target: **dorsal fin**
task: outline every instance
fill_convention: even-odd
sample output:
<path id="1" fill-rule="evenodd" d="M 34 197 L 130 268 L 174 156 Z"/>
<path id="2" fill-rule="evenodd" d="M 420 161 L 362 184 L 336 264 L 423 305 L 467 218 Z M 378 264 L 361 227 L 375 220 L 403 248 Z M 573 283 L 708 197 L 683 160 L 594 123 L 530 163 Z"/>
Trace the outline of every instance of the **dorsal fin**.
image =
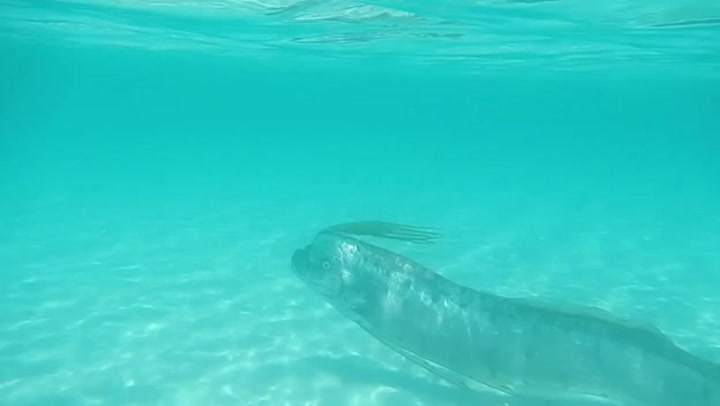
<path id="1" fill-rule="evenodd" d="M 513 300 L 538 308 L 542 308 L 547 310 L 580 316 L 590 317 L 637 331 L 641 331 L 662 341 L 672 343 L 672 340 L 658 328 L 650 324 L 620 317 L 602 308 L 593 306 L 588 306 L 565 302 L 561 304 L 551 303 L 543 300 L 531 298 L 517 298 Z"/>
<path id="2" fill-rule="evenodd" d="M 356 236 L 368 236 L 398 240 L 415 243 L 434 243 L 440 236 L 438 232 L 435 228 L 379 221 L 366 221 L 364 222 L 355 222 L 338 224 L 325 228 L 321 232 L 327 232 L 351 235 Z"/>

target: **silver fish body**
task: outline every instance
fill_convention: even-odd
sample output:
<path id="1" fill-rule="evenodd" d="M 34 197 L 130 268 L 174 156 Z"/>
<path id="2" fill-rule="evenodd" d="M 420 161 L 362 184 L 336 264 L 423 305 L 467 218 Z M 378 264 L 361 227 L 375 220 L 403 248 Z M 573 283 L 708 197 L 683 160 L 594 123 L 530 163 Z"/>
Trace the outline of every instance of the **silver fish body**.
<path id="1" fill-rule="evenodd" d="M 457 284 L 403 256 L 341 233 L 321 232 L 310 245 L 295 252 L 291 261 L 295 274 L 337 309 L 383 343 L 433 371 L 468 381 L 478 382 L 509 394 L 520 393 L 547 395 L 573 394 L 599 397 L 627 405 L 660 406 L 720 406 L 720 366 L 686 352 L 657 330 L 631 324 L 596 309 L 555 307 L 526 300 L 506 298 L 482 292 Z"/>

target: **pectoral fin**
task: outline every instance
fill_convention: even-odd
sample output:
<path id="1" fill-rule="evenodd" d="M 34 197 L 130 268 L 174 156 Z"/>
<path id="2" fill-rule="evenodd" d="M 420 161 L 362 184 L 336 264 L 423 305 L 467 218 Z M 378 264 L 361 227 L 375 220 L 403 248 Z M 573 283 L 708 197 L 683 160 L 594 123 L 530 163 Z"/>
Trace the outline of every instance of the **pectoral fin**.
<path id="1" fill-rule="evenodd" d="M 424 359 L 410 352 L 404 352 L 401 350 L 395 350 L 398 352 L 419 365 L 423 367 L 430 372 L 444 379 L 449 382 L 467 389 L 481 391 L 484 389 L 489 388 L 507 395 L 513 395 L 513 390 L 509 386 L 486 381 L 480 381 L 468 378 L 460 374 L 458 374 L 438 364 Z M 478 384 L 485 387 L 485 388 L 479 388 Z"/>
<path id="2" fill-rule="evenodd" d="M 409 360 L 422 367 L 428 371 L 453 384 L 466 389 L 478 391 L 489 388 L 507 395 L 513 395 L 513 389 L 507 385 L 483 380 L 474 379 L 453 371 L 446 367 L 425 358 L 405 348 L 400 345 L 389 341 L 380 337 L 363 327 L 370 334 L 384 344 Z M 479 385 L 485 388 L 478 388 Z"/>

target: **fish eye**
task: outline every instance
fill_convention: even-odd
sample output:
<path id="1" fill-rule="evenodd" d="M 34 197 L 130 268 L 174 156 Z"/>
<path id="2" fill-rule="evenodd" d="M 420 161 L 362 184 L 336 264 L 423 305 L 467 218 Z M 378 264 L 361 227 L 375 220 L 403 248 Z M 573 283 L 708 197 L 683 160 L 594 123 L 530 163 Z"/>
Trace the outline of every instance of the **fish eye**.
<path id="1" fill-rule="evenodd" d="M 323 260 L 321 264 L 322 269 L 327 271 L 330 270 L 331 266 L 330 262 L 327 260 Z"/>

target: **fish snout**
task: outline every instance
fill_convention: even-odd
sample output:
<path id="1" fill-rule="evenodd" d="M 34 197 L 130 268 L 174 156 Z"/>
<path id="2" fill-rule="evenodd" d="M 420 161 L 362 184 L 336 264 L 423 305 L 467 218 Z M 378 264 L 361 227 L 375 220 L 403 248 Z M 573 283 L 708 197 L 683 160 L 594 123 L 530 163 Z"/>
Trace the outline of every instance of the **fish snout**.
<path id="1" fill-rule="evenodd" d="M 291 258 L 291 266 L 293 271 L 299 276 L 301 276 L 306 273 L 308 268 L 307 263 L 308 260 L 307 255 L 307 248 L 302 248 L 295 250 Z"/>

